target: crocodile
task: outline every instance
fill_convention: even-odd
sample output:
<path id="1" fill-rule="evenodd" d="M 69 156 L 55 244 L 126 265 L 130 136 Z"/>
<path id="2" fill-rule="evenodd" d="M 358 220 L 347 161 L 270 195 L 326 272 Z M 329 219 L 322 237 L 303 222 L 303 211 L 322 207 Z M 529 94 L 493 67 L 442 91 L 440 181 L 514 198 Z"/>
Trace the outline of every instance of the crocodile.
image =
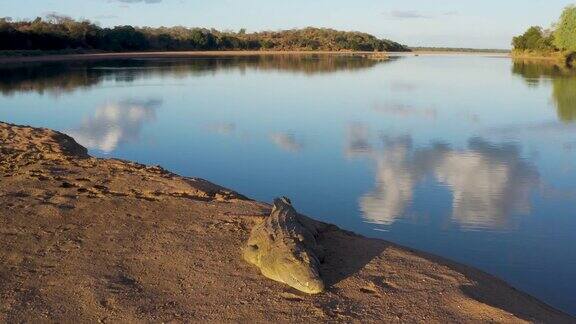
<path id="1" fill-rule="evenodd" d="M 259 268 L 264 276 L 276 281 L 284 283 L 300 291 L 310 294 L 317 294 L 325 291 L 325 285 L 320 273 L 320 263 L 324 253 L 322 248 L 317 241 L 319 227 L 315 221 L 297 213 L 288 197 L 275 198 L 271 214 L 262 222 L 256 225 L 251 232 L 247 245 L 243 250 L 243 256 L 245 260 Z"/>

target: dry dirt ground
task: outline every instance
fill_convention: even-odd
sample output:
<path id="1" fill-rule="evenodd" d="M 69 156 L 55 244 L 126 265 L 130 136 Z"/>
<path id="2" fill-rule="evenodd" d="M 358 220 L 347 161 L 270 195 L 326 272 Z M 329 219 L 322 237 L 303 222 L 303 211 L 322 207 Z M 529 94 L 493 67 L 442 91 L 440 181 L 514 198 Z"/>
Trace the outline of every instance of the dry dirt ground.
<path id="1" fill-rule="evenodd" d="M 67 322 L 324 322 L 530 322 L 567 323 L 575 320 L 485 273 L 432 256 L 403 248 L 381 240 L 368 239 L 331 226 L 321 234 L 320 242 L 328 251 L 321 271 L 329 286 L 327 293 L 314 296 L 303 295 L 286 286 L 264 278 L 257 269 L 242 261 L 240 250 L 253 226 L 270 212 L 269 205 L 249 200 L 239 194 L 199 179 L 181 177 L 161 169 L 123 161 L 91 158 L 72 138 L 50 130 L 16 126 L 0 123 L 0 322 L 62 321 Z"/>

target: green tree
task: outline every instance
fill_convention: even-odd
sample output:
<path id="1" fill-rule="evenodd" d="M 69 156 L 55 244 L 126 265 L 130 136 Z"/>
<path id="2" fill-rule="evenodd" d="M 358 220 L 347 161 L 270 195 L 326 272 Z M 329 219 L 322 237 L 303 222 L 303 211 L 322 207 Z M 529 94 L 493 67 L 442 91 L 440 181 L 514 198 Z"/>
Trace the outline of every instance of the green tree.
<path id="1" fill-rule="evenodd" d="M 513 38 L 512 44 L 516 50 L 520 50 L 525 51 L 525 50 L 536 51 L 551 51 L 555 50 L 553 43 L 553 33 L 545 30 L 541 27 L 537 26 L 532 26 L 522 35 Z"/>
<path id="2" fill-rule="evenodd" d="M 572 52 L 576 51 L 576 6 L 572 5 L 565 8 L 562 14 L 554 35 L 554 45 L 563 50 L 572 51 Z"/>

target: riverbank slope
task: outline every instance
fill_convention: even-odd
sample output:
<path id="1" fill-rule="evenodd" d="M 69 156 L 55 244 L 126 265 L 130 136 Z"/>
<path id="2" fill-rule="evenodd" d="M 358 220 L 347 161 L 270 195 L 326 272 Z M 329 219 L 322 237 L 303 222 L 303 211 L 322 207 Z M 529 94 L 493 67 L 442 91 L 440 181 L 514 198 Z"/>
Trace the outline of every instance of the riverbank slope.
<path id="1" fill-rule="evenodd" d="M 370 239 L 330 226 L 321 233 L 319 240 L 327 251 L 322 273 L 329 287 L 326 293 L 315 296 L 303 295 L 286 286 L 264 278 L 259 271 L 242 260 L 240 251 L 254 225 L 270 212 L 270 205 L 250 200 L 237 193 L 200 179 L 182 177 L 162 169 L 125 161 L 89 157 L 85 149 L 68 136 L 46 129 L 16 126 L 0 122 L 0 310 L 0 322 L 41 321 L 88 321 L 92 322 L 161 321 L 224 321 L 279 322 L 326 321 L 349 322 L 355 320 L 370 322 L 469 322 L 473 321 L 570 323 L 574 319 L 480 271 L 430 255 L 414 251 L 380 240 Z"/>

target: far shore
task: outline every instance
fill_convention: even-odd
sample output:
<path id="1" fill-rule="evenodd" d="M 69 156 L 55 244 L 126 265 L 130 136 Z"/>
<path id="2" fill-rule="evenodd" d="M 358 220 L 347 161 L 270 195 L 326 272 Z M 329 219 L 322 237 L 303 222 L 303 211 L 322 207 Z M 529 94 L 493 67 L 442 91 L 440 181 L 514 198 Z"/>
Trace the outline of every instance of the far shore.
<path id="1" fill-rule="evenodd" d="M 439 51 L 431 50 L 417 50 L 410 52 L 399 52 L 396 54 L 407 54 L 430 55 L 460 55 L 464 56 L 468 55 L 473 56 L 490 56 L 509 57 L 510 53 L 499 52 L 479 51 L 457 51 L 437 50 Z"/>
<path id="2" fill-rule="evenodd" d="M 114 60 L 115 59 L 144 59 L 167 58 L 187 58 L 213 56 L 243 56 L 266 55 L 329 55 L 352 56 L 383 58 L 390 56 L 439 55 L 475 55 L 488 56 L 509 57 L 509 53 L 487 52 L 480 52 L 437 51 L 421 50 L 423 51 L 401 52 L 373 52 L 351 51 L 182 51 L 160 52 L 132 52 L 110 53 L 72 54 L 59 55 L 19 56 L 0 56 L 0 64 L 42 62 L 79 61 Z"/>
<path id="3" fill-rule="evenodd" d="M 515 60 L 537 61 L 544 61 L 550 63 L 550 62 L 555 63 L 565 63 L 566 59 L 562 57 L 554 56 L 543 56 L 523 55 L 511 55 L 510 57 Z"/>
<path id="4" fill-rule="evenodd" d="M 128 59 L 139 58 L 151 59 L 156 58 L 182 58 L 195 57 L 218 56 L 243 56 L 266 55 L 330 55 L 353 56 L 386 57 L 390 52 L 373 52 L 351 51 L 172 51 L 168 52 L 131 52 L 109 53 L 76 54 L 56 55 L 22 56 L 0 56 L 0 64 L 5 63 L 45 62 L 92 60 Z"/>
<path id="5" fill-rule="evenodd" d="M 528 51 L 511 51 L 511 57 L 516 60 L 539 61 L 545 61 L 549 63 L 551 62 L 556 63 L 566 63 L 570 56 L 568 52 L 550 52 Z"/>

